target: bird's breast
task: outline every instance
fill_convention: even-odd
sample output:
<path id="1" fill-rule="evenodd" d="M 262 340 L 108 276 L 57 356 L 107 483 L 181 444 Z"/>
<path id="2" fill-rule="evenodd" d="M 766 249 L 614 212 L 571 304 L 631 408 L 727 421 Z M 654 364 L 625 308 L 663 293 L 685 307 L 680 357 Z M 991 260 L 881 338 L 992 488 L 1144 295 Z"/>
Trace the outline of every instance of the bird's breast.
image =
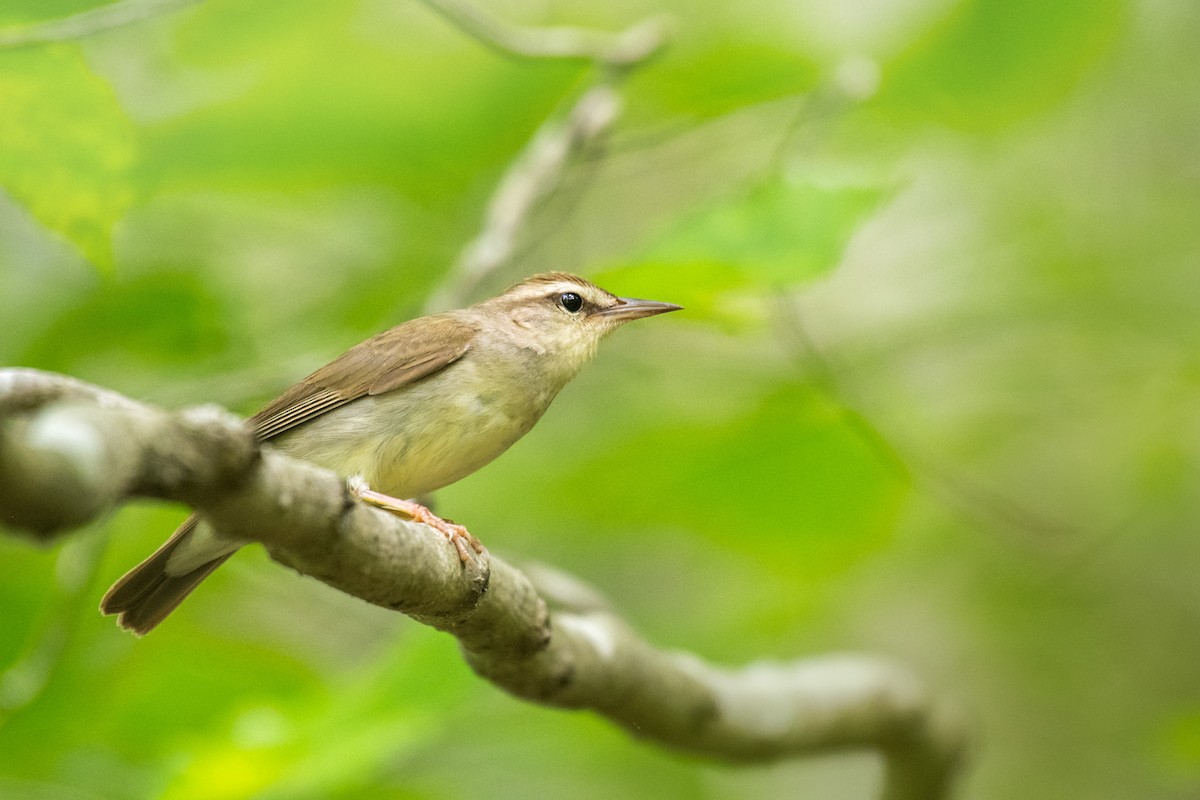
<path id="1" fill-rule="evenodd" d="M 292 455 L 310 460 L 346 475 L 361 474 L 373 489 L 408 499 L 441 488 L 470 474 L 500 455 L 536 423 L 555 394 L 550 391 L 532 391 L 486 374 L 465 360 L 454 366 L 418 382 L 381 395 L 360 398 L 278 438 L 277 445 Z"/>

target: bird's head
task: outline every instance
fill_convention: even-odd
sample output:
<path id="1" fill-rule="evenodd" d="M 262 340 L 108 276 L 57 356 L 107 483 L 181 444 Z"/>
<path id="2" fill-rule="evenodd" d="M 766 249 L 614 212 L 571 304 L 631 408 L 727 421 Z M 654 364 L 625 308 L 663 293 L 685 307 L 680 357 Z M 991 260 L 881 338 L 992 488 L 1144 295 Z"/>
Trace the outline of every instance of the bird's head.
<path id="1" fill-rule="evenodd" d="M 499 296 L 478 305 L 489 316 L 496 315 L 510 331 L 512 339 L 523 347 L 552 358 L 573 374 L 591 358 L 603 337 L 626 322 L 682 309 L 674 304 L 616 296 L 583 278 L 566 273 L 555 272 L 535 275 L 511 287 Z"/>

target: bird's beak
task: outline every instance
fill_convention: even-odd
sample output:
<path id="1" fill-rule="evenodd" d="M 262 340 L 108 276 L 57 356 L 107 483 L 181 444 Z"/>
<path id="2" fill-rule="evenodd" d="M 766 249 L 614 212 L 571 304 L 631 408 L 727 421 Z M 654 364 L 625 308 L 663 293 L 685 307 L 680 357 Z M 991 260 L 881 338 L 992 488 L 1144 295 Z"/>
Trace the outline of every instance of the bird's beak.
<path id="1" fill-rule="evenodd" d="M 682 306 L 669 303 L 630 298 L 618 298 L 618 304 L 614 306 L 599 311 L 598 315 L 610 320 L 627 321 L 675 311 L 682 310 Z"/>

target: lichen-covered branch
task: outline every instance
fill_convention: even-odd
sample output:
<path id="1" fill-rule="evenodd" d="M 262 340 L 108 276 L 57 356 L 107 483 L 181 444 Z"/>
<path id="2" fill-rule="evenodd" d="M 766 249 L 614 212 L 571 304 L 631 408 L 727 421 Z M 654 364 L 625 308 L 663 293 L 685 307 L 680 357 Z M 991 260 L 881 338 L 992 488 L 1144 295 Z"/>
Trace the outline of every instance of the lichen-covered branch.
<path id="1" fill-rule="evenodd" d="M 260 446 L 239 419 L 212 407 L 170 413 L 66 377 L 25 369 L 0 371 L 0 522 L 48 540 L 136 496 L 150 496 L 189 503 L 229 537 L 262 543 L 275 560 L 353 596 L 403 613 L 455 636 L 474 671 L 515 695 L 552 706 L 592 709 L 643 738 L 687 752 L 732 761 L 766 761 L 853 748 L 874 748 L 887 763 L 884 796 L 890 800 L 933 800 L 947 796 L 965 740 L 953 717 L 941 715 L 930 697 L 910 676 L 888 663 L 862 656 L 837 656 L 782 663 L 758 663 L 736 669 L 718 668 L 692 655 L 655 649 L 619 619 L 595 592 L 546 567 L 531 570 L 556 607 L 553 611 L 526 574 L 494 556 L 464 564 L 442 536 L 354 500 L 337 475 Z"/>

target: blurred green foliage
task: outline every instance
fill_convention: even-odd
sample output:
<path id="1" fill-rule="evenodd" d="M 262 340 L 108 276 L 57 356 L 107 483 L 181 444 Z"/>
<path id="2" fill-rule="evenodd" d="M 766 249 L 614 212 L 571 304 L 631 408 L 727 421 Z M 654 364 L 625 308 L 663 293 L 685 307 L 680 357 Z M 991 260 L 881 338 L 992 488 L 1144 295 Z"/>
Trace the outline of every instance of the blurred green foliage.
<path id="1" fill-rule="evenodd" d="M 889 69 L 877 105 L 887 114 L 924 123 L 942 124 L 977 133 L 995 132 L 1060 103 L 1111 49 L 1122 29 L 1126 4 L 1118 0 L 1068 0 L 1051 4 L 1025 0 L 1000 4 L 969 0 L 956 5 L 929 37 L 912 45 Z"/>
<path id="2" fill-rule="evenodd" d="M 730 664 L 856 649 L 894 658 L 969 712 L 981 735 L 960 794 L 980 798 L 1190 798 L 1200 792 L 1199 582 L 1200 462 L 1200 226 L 1199 7 L 1185 0 L 798 2 L 545 4 L 510 0 L 487 8 L 512 21 L 621 29 L 658 10 L 675 16 L 675 45 L 620 84 L 627 112 L 605 148 L 574 159 L 557 193 L 535 208 L 514 263 L 480 290 L 486 293 L 543 268 L 576 270 L 621 293 L 684 303 L 689 312 L 622 331 L 502 462 L 443 491 L 437 502 L 502 555 L 551 561 L 601 587 L 651 640 Z M 0 50 L 0 362 L 59 370 L 168 406 L 215 401 L 246 413 L 364 336 L 416 314 L 478 227 L 490 192 L 540 124 L 566 107 L 596 76 L 586 64 L 503 58 L 412 1 L 212 0 L 75 41 Z M 0 538 L 0 798 L 872 797 L 879 775 L 872 757 L 839 756 L 771 767 L 726 768 L 659 751 L 590 716 L 529 707 L 473 678 L 449 638 L 285 572 L 252 549 L 219 571 L 156 633 L 136 642 L 94 611 L 104 588 L 169 534 L 184 510 L 137 503 L 52 550 Z M 0 31 L 106 5 L 95 0 L 10 0 L 0 7 Z"/>

